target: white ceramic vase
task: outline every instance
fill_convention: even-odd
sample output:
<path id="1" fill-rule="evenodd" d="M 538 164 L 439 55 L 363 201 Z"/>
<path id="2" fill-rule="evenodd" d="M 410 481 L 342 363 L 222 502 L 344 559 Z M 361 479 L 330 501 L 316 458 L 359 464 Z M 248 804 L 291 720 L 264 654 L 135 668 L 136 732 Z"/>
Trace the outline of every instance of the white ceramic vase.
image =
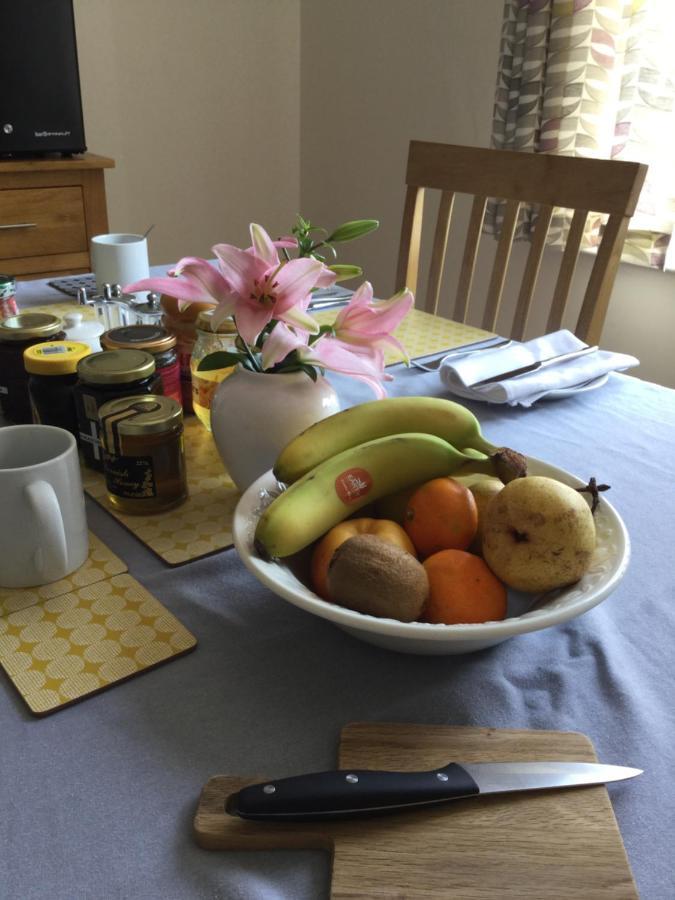
<path id="1" fill-rule="evenodd" d="M 280 451 L 294 437 L 315 422 L 339 411 L 340 407 L 337 395 L 328 381 L 320 375 L 315 383 L 304 371 L 282 374 L 255 373 L 238 365 L 233 373 L 219 384 L 212 399 L 211 412 L 212 432 L 218 452 L 230 476 L 239 490 L 243 491 L 257 478 L 272 467 Z"/>

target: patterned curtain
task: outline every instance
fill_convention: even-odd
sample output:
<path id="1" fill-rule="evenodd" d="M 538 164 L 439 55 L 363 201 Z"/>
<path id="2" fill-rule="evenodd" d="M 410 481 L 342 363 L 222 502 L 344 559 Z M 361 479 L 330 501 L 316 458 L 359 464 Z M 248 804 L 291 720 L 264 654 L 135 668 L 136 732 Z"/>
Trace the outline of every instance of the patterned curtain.
<path id="1" fill-rule="evenodd" d="M 667 253 L 675 221 L 675 0 L 505 0 L 498 78 L 493 123 L 492 143 L 495 148 L 578 156 L 630 160 L 649 164 L 648 174 L 622 255 L 625 261 L 660 269 L 675 268 L 675 240 Z M 572 214 L 559 209 L 553 219 L 548 239 L 551 244 L 563 242 Z M 601 216 L 589 216 L 583 246 L 590 249 L 599 243 L 603 222 Z M 485 231 L 498 234 L 504 204 L 494 200 L 487 208 Z M 524 208 L 521 213 L 516 237 L 528 238 L 536 220 L 536 209 Z"/>

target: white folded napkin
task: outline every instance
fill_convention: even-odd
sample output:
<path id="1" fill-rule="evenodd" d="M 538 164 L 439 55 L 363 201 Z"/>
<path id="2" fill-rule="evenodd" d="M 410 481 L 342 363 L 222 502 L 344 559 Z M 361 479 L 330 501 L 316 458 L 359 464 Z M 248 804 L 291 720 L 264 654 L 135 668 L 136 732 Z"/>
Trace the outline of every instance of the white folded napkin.
<path id="1" fill-rule="evenodd" d="M 515 377 L 472 388 L 471 384 L 548 358 L 584 348 L 585 344 L 568 330 L 562 330 L 522 343 L 514 343 L 506 347 L 476 352 L 462 356 L 450 355 L 440 365 L 440 378 L 452 393 L 470 399 L 528 407 L 550 392 L 577 386 L 613 371 L 620 371 L 639 365 L 639 361 L 632 356 L 600 350 L 572 360 L 566 361 Z"/>

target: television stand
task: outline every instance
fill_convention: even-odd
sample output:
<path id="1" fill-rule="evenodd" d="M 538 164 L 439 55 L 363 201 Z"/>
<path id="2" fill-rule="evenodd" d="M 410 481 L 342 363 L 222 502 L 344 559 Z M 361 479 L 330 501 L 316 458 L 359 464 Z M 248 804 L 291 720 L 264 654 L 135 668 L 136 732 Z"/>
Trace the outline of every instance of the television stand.
<path id="1" fill-rule="evenodd" d="M 0 159 L 0 271 L 20 279 L 32 279 L 91 272 L 90 241 L 93 236 L 109 231 L 104 176 L 104 169 L 114 167 L 114 160 L 90 152 L 69 157 L 51 156 Z"/>

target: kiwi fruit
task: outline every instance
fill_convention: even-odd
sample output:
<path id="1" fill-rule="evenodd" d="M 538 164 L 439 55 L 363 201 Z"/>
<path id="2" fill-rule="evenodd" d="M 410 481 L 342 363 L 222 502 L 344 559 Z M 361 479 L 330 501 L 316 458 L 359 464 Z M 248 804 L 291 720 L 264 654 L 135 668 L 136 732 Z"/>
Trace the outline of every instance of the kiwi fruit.
<path id="1" fill-rule="evenodd" d="M 427 574 L 422 564 L 408 552 L 374 535 L 360 534 L 352 537 L 340 545 L 332 557 L 328 570 L 328 585 L 331 598 L 335 603 L 356 611 L 378 617 L 394 618 L 404 622 L 416 621 L 421 615 L 428 597 L 429 587 Z"/>

